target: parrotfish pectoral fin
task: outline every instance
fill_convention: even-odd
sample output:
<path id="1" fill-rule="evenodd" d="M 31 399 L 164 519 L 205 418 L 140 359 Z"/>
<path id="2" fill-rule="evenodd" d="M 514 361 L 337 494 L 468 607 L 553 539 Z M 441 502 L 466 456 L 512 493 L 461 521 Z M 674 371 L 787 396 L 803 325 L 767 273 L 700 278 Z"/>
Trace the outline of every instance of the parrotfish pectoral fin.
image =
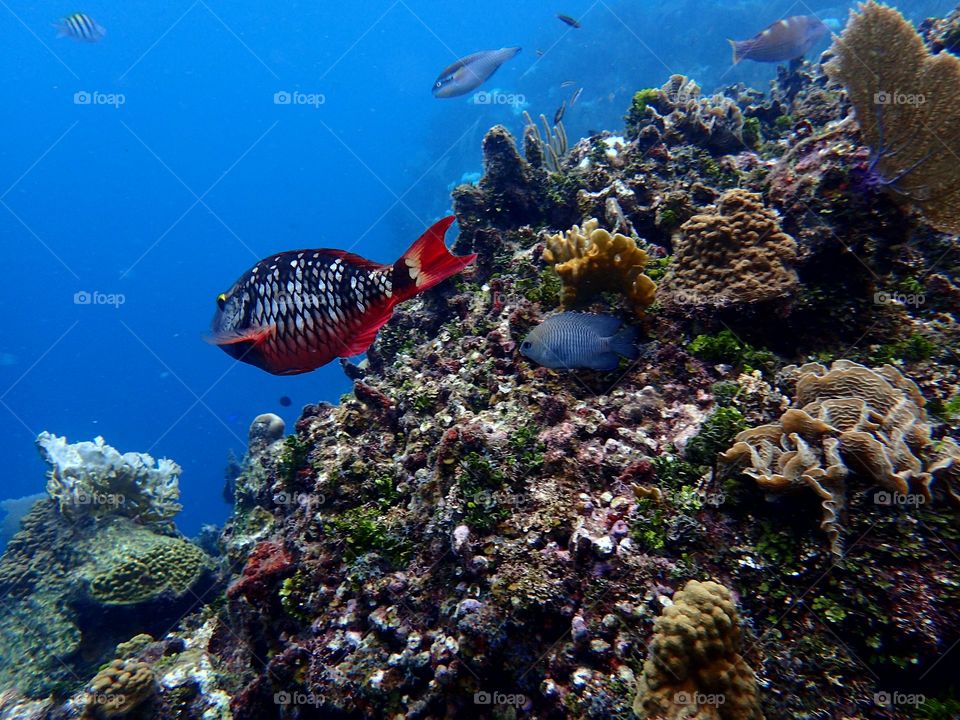
<path id="1" fill-rule="evenodd" d="M 57 31 L 56 38 L 61 38 L 65 37 L 69 35 L 69 31 L 64 23 L 60 22 L 61 23 L 52 23 L 51 26 Z"/>
<path id="2" fill-rule="evenodd" d="M 432 287 L 447 278 L 460 272 L 475 260 L 478 255 L 455 256 L 450 253 L 445 244 L 444 237 L 447 231 L 456 219 L 453 215 L 439 221 L 430 228 L 412 245 L 394 265 L 393 280 L 396 302 L 401 302 Z"/>
<path id="3" fill-rule="evenodd" d="M 209 343 L 220 346 L 237 344 L 244 342 L 250 342 L 256 345 L 265 341 L 276 333 L 276 325 L 271 325 L 264 327 L 255 327 L 241 333 L 228 333 L 219 335 L 211 336 L 206 339 Z"/>
<path id="4" fill-rule="evenodd" d="M 389 321 L 393 313 L 392 306 L 388 306 L 381 313 L 365 318 L 363 327 L 359 330 L 357 335 L 351 337 L 337 353 L 337 357 L 352 357 L 366 352 L 375 339 L 379 330 Z"/>

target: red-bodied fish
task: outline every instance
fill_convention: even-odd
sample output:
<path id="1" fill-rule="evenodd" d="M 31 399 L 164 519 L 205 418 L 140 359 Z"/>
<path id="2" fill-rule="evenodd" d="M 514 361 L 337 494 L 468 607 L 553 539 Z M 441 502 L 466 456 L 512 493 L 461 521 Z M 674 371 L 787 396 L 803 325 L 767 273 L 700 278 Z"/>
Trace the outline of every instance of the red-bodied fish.
<path id="1" fill-rule="evenodd" d="M 213 320 L 211 341 L 233 357 L 274 374 L 287 375 L 309 372 L 324 365 L 337 357 L 349 357 L 366 352 L 379 330 L 391 317 L 395 306 L 461 271 L 475 259 L 476 255 L 454 256 L 446 248 L 443 237 L 456 218 L 450 216 L 434 224 L 392 265 L 382 265 L 344 251 L 328 249 L 290 251 L 271 256 L 259 262 L 242 276 L 230 290 L 217 298 L 218 309 Z"/>

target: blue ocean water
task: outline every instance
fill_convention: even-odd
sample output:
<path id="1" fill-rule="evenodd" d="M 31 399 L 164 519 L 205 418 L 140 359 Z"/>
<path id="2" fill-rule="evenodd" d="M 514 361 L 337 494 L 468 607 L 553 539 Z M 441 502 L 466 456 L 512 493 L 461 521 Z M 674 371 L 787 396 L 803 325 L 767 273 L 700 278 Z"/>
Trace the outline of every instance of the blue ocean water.
<path id="1" fill-rule="evenodd" d="M 776 67 L 747 62 L 731 68 L 726 37 L 746 38 L 784 15 L 812 12 L 844 22 L 849 4 L 832 2 L 630 2 L 565 0 L 563 4 L 368 0 L 362 4 L 218 2 L 209 0 L 123 5 L 94 0 L 83 5 L 0 2 L 3 68 L 0 78 L 0 231 L 5 269 L 0 295 L 6 325 L 0 339 L 0 430 L 4 452 L 3 497 L 42 492 L 44 469 L 32 442 L 45 429 L 78 442 L 100 435 L 118 449 L 171 457 L 183 466 L 181 530 L 192 534 L 205 522 L 221 522 L 230 510 L 221 497 L 227 450 L 242 454 L 250 420 L 260 412 L 277 412 L 291 425 L 303 403 L 335 400 L 351 386 L 336 363 L 304 376 L 272 377 L 202 342 L 219 294 L 263 255 L 304 247 L 341 247 L 381 262 L 393 262 L 426 226 L 450 211 L 450 187 L 480 172 L 480 138 L 496 122 L 522 133 L 521 109 L 550 116 L 576 86 L 585 90 L 564 120 L 572 141 L 591 130 L 617 129 L 636 89 L 663 84 L 671 73 L 689 74 L 708 90 L 741 81 L 763 89 Z M 440 69 L 469 52 L 515 45 L 524 49 L 482 88 L 511 101 L 478 104 L 470 97 L 435 100 L 429 90 Z M 78 9 L 95 18 L 109 33 L 96 45 L 57 38 L 51 23 Z M 913 20 L 949 11 L 952 3 L 940 1 L 900 5 Z M 557 11 L 579 18 L 584 26 L 577 31 L 555 19 Z M 292 407 L 280 407 L 280 396 L 292 397 Z"/>

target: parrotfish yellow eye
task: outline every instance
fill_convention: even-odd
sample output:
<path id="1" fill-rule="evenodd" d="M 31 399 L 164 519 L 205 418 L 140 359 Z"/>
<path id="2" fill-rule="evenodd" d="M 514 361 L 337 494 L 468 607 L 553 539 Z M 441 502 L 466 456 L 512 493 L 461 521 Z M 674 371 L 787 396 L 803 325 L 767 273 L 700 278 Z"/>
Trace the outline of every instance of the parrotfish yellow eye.
<path id="1" fill-rule="evenodd" d="M 222 310 L 225 308 L 227 298 L 226 294 L 220 294 L 217 298 L 217 304 L 219 309 Z"/>

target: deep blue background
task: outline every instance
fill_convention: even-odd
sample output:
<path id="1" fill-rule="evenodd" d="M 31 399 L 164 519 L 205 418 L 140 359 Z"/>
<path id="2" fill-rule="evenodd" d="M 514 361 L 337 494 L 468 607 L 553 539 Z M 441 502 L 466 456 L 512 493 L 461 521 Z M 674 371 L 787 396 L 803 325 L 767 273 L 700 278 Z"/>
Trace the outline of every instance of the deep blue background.
<path id="1" fill-rule="evenodd" d="M 845 19 L 845 5 L 836 3 L 600 2 L 565 0 L 562 8 L 546 3 L 365 0 L 361 3 L 223 1 L 120 4 L 93 0 L 78 8 L 71 2 L 19 3 L 0 4 L 0 177 L 2 258 L 0 360 L 0 431 L 4 462 L 0 498 L 42 491 L 44 469 L 33 446 L 34 435 L 46 429 L 76 441 L 102 434 L 114 447 L 172 457 L 183 466 L 181 529 L 193 534 L 202 522 L 221 521 L 229 511 L 221 496 L 226 451 L 243 452 L 249 421 L 260 412 L 278 411 L 291 425 L 303 403 L 336 399 L 350 388 L 337 363 L 305 376 L 278 379 L 232 359 L 202 341 L 218 295 L 261 256 L 298 247 L 345 247 L 377 261 L 392 262 L 429 223 L 450 211 L 449 188 L 465 174 L 480 171 L 480 141 L 486 128 L 499 121 L 519 135 L 523 122 L 515 108 L 472 105 L 468 97 L 435 101 L 428 90 L 439 71 L 458 57 L 480 49 L 519 45 L 525 49 L 484 86 L 524 95 L 532 113 L 550 115 L 570 92 L 559 84 L 570 79 L 585 87 L 580 103 L 565 119 L 572 140 L 594 129 L 618 130 L 634 90 L 663 83 L 671 72 L 689 73 L 708 89 L 742 80 L 764 88 L 775 68 L 746 63 L 731 69 L 726 37 L 746 38 L 782 15 L 809 12 Z M 56 38 L 51 22 L 80 8 L 109 30 L 98 45 Z M 274 105 L 278 90 L 324 94 L 326 103 L 320 108 Z M 74 305 L 75 292 L 123 293 L 127 302 L 119 308 Z M 75 105 L 77 91 L 124 94 L 123 107 Z M 908 8 L 913 17 L 949 11 L 950 2 L 916 2 Z M 584 29 L 573 31 L 553 17 L 557 10 L 582 18 Z M 277 405 L 284 394 L 295 400 L 291 409 Z"/>

